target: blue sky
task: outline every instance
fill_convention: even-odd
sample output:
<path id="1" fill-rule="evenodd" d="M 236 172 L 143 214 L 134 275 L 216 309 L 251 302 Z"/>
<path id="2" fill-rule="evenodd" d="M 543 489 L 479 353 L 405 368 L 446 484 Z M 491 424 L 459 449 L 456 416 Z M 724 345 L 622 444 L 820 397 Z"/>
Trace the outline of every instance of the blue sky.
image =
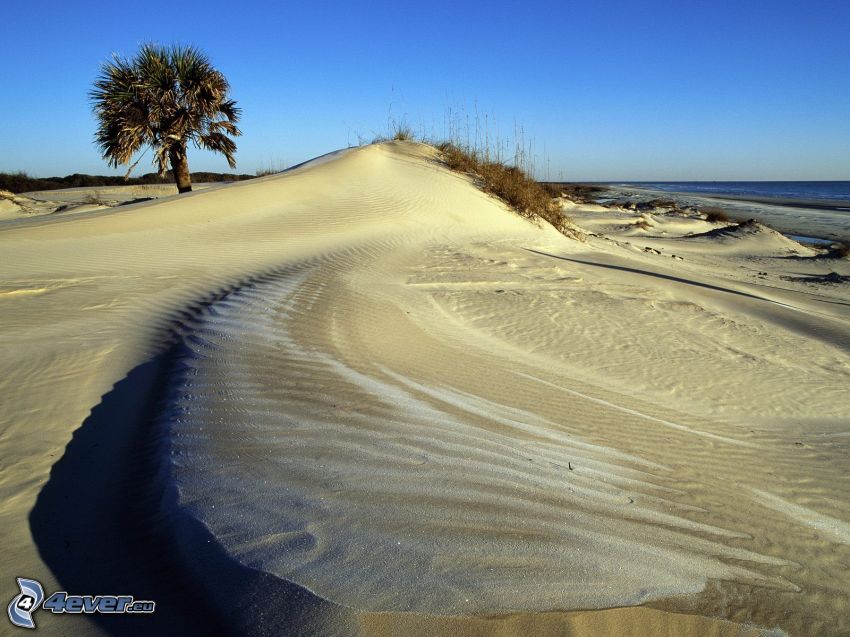
<path id="1" fill-rule="evenodd" d="M 850 2 L 685 1 L 489 2 L 220 3 L 212 2 L 12 2 L 4 10 L 0 79 L 0 171 L 24 170 L 38 176 L 79 172 L 114 175 L 92 144 L 94 122 L 86 95 L 101 63 L 114 51 L 131 56 L 143 41 L 192 43 L 204 49 L 229 80 L 243 113 L 237 156 L 239 172 L 289 165 L 387 132 L 388 120 L 405 120 L 417 131 L 444 136 L 449 112 L 465 131 L 466 114 L 474 137 L 476 106 L 480 125 L 506 142 L 521 125 L 526 144 L 534 143 L 537 176 L 568 180 L 663 180 L 850 179 Z M 223 157 L 197 152 L 190 158 L 192 170 L 228 170 Z M 134 174 L 153 170 L 145 159 Z"/>

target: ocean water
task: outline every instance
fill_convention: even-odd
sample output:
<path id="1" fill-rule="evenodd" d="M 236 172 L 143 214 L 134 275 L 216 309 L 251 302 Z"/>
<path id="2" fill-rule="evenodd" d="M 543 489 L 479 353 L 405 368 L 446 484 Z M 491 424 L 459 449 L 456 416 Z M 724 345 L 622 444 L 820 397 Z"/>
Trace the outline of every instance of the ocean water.
<path id="1" fill-rule="evenodd" d="M 611 182 L 604 184 L 608 191 L 599 194 L 598 201 L 605 203 L 645 202 L 660 198 L 674 199 L 681 208 L 693 208 L 701 210 L 711 207 L 721 207 L 732 219 L 741 220 L 753 218 L 785 234 L 831 241 L 850 241 L 850 181 L 790 182 Z"/>
<path id="2" fill-rule="evenodd" d="M 850 181 L 796 181 L 716 182 L 698 181 L 696 182 L 621 182 L 613 185 L 646 188 L 668 192 L 705 194 L 715 196 L 725 196 L 811 200 L 823 200 L 850 203 Z"/>

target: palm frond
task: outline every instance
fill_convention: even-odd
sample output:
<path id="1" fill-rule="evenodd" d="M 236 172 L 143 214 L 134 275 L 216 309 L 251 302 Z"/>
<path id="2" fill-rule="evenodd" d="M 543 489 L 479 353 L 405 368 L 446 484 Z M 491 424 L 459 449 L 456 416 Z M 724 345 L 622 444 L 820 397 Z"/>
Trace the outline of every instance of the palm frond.
<path id="1" fill-rule="evenodd" d="M 175 45 L 170 47 L 149 43 L 143 45 L 134 58 L 128 59 L 115 55 L 102 66 L 89 94 L 97 124 L 94 140 L 103 157 L 113 166 L 129 163 L 134 155 L 146 144 L 155 150 L 154 160 L 161 174 L 166 174 L 171 152 L 175 150 L 185 154 L 186 143 L 191 142 L 200 147 L 224 154 L 231 167 L 235 167 L 235 142 L 230 138 L 242 134 L 236 126 L 241 114 L 236 102 L 228 97 L 230 86 L 223 74 L 214 68 L 207 57 L 196 47 Z"/>
<path id="2" fill-rule="evenodd" d="M 234 155 L 236 151 L 236 146 L 232 139 L 224 134 L 216 132 L 212 132 L 207 134 L 203 135 L 198 138 L 198 144 L 201 148 L 212 151 L 222 153 L 225 157 L 230 167 L 235 169 L 236 165 Z"/>

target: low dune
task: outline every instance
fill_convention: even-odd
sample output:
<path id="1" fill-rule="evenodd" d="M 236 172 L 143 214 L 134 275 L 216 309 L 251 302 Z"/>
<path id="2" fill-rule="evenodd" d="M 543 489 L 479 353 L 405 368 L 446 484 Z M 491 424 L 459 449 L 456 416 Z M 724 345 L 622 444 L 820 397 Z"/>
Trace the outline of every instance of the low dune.
<path id="1" fill-rule="evenodd" d="M 158 602 L 153 617 L 35 617 L 40 630 L 53 634 L 140 633 L 350 635 L 844 635 L 850 632 L 850 479 L 846 471 L 850 439 L 850 286 L 816 277 L 850 275 L 848 259 L 826 259 L 770 229 L 564 203 L 587 240 L 568 239 L 546 224 L 533 224 L 476 188 L 471 177 L 446 170 L 432 146 L 396 142 L 340 151 L 281 174 L 176 196 L 0 226 L 0 324 L 3 333 L 0 539 L 7 598 L 12 599 L 15 575 L 36 578 L 48 588 L 85 594 L 126 593 Z"/>
<path id="2" fill-rule="evenodd" d="M 35 191 L 18 194 L 0 190 L 0 228 L 30 221 L 37 217 L 49 215 L 54 216 L 66 216 L 108 208 L 133 204 L 177 195 L 176 185 L 164 184 L 141 184 L 139 185 L 88 187 L 70 188 L 55 190 Z M 225 186 L 227 182 L 194 184 L 193 190 L 203 190 Z"/>

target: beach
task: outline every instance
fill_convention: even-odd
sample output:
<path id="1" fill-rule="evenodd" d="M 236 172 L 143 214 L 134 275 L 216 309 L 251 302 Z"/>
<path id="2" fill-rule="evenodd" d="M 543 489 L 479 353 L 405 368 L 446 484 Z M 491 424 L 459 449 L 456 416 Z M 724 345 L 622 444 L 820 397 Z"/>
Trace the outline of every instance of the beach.
<path id="1" fill-rule="evenodd" d="M 723 209 L 730 218 L 741 220 L 755 218 L 786 234 L 830 241 L 850 241 L 850 196 L 843 195 L 844 189 L 832 198 L 816 197 L 804 190 L 792 197 L 785 193 L 781 195 L 767 196 L 762 192 L 752 192 L 736 193 L 732 182 L 726 186 L 729 190 L 723 192 L 723 185 L 712 188 L 711 182 L 693 184 L 683 183 L 651 184 L 601 184 L 600 199 L 609 202 L 666 200 L 675 202 L 683 208 Z M 815 184 L 819 182 L 803 182 Z"/>
<path id="2" fill-rule="evenodd" d="M 200 189 L 190 194 L 115 192 L 114 208 L 85 198 L 85 192 L 41 196 L 70 207 L 34 216 L 9 207 L 0 225 L 0 331 L 3 335 L 0 533 L 4 594 L 14 597 L 14 577 L 33 577 L 52 590 L 132 594 L 157 601 L 157 614 L 142 618 L 37 615 L 39 630 L 48 634 L 171 631 L 189 634 L 418 635 L 844 635 L 850 631 L 850 481 L 845 470 L 850 450 L 850 259 L 789 239 L 783 232 L 836 240 L 850 236 L 850 218 L 831 211 L 759 204 L 759 223 L 709 222 L 703 216 L 560 201 L 575 227 L 571 237 L 522 217 L 476 187 L 472 177 L 445 169 L 434 147 L 412 142 L 387 142 L 334 152 L 277 175 Z"/>

